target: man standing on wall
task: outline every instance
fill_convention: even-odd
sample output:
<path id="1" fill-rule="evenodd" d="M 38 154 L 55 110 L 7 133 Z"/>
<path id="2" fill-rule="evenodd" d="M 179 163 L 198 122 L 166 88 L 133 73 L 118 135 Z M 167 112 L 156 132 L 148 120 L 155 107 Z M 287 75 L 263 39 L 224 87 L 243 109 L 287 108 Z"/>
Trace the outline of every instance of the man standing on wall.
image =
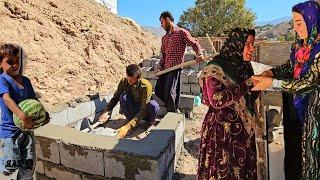
<path id="1" fill-rule="evenodd" d="M 196 53 L 197 57 L 196 61 L 199 63 L 203 60 L 203 56 L 201 52 L 201 48 L 197 40 L 192 37 L 188 31 L 182 28 L 174 26 L 174 18 L 170 12 L 166 11 L 161 14 L 159 19 L 162 27 L 167 33 L 162 37 L 162 41 L 161 52 L 162 56 L 157 71 L 164 70 L 182 63 L 184 59 L 184 55 L 185 51 L 187 45 L 192 47 Z M 155 88 L 155 94 L 164 102 L 168 112 L 176 112 L 178 108 L 180 97 L 181 89 L 180 91 L 181 82 L 180 84 L 181 69 L 178 69 L 159 76 Z"/>

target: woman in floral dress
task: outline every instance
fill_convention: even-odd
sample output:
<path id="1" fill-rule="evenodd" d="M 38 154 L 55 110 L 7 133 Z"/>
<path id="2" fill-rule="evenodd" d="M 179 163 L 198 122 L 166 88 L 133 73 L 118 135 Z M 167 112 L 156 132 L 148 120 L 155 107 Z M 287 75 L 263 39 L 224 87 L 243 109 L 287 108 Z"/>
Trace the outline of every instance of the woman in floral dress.
<path id="1" fill-rule="evenodd" d="M 206 115 L 202 126 L 200 148 L 198 172 L 197 178 L 210 180 L 217 179 L 226 179 L 230 180 L 241 179 L 257 179 L 257 175 L 255 135 L 254 130 L 257 119 L 255 101 L 259 94 L 256 92 L 249 91 L 253 88 L 255 81 L 250 78 L 253 74 L 253 70 L 250 61 L 254 50 L 253 46 L 255 34 L 255 31 L 250 29 L 242 29 L 236 28 L 231 31 L 219 55 L 209 62 L 200 77 L 200 85 L 203 91 L 202 102 L 210 107 Z"/>

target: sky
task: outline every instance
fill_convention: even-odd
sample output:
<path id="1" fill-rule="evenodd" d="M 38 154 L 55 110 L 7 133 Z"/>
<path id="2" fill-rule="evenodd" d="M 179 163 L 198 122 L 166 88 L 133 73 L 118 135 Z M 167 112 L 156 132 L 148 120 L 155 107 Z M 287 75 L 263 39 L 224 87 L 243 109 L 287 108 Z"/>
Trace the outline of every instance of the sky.
<path id="1" fill-rule="evenodd" d="M 189 8 L 193 7 L 195 0 L 118 0 L 118 15 L 121 16 L 129 17 L 134 20 L 139 24 L 143 26 L 151 26 L 160 27 L 159 19 L 160 13 L 166 10 L 171 12 L 174 16 L 175 22 L 179 22 L 179 17 Z M 305 1 L 299 0 L 246 0 L 246 7 L 250 9 L 255 13 L 257 18 L 256 22 L 268 21 L 287 16 L 291 16 L 291 9 L 293 5 Z"/>

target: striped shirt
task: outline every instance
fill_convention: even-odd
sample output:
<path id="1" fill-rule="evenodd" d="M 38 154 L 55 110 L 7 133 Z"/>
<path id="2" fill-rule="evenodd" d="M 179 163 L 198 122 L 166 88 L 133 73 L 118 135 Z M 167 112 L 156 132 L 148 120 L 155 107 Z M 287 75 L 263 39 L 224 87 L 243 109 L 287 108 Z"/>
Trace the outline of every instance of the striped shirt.
<path id="1" fill-rule="evenodd" d="M 200 45 L 195 38 L 192 37 L 190 33 L 186 30 L 182 28 L 178 27 L 175 27 L 172 32 L 167 32 L 162 38 L 162 43 L 161 50 L 162 56 L 160 62 L 160 66 L 161 70 L 163 70 L 174 66 L 182 63 L 184 59 L 184 53 L 187 45 L 192 47 L 194 51 L 198 54 L 199 54 L 201 49 Z"/>

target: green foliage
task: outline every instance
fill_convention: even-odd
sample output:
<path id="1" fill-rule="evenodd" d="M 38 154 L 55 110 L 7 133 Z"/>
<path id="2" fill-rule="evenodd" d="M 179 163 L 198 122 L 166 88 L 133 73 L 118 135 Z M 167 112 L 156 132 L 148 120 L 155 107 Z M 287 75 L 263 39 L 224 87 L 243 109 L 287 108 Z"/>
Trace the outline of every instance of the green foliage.
<path id="1" fill-rule="evenodd" d="M 286 40 L 285 36 L 278 36 L 277 40 L 281 42 L 285 42 Z"/>
<path id="2" fill-rule="evenodd" d="M 207 32 L 211 36 L 216 36 L 221 35 L 225 33 L 231 29 L 237 27 L 253 28 L 254 21 L 256 17 L 254 13 L 249 9 L 245 8 L 245 0 L 196 0 L 195 7 L 191 8 L 184 12 L 179 21 L 178 25 L 187 29 L 195 36 L 205 36 Z"/>

